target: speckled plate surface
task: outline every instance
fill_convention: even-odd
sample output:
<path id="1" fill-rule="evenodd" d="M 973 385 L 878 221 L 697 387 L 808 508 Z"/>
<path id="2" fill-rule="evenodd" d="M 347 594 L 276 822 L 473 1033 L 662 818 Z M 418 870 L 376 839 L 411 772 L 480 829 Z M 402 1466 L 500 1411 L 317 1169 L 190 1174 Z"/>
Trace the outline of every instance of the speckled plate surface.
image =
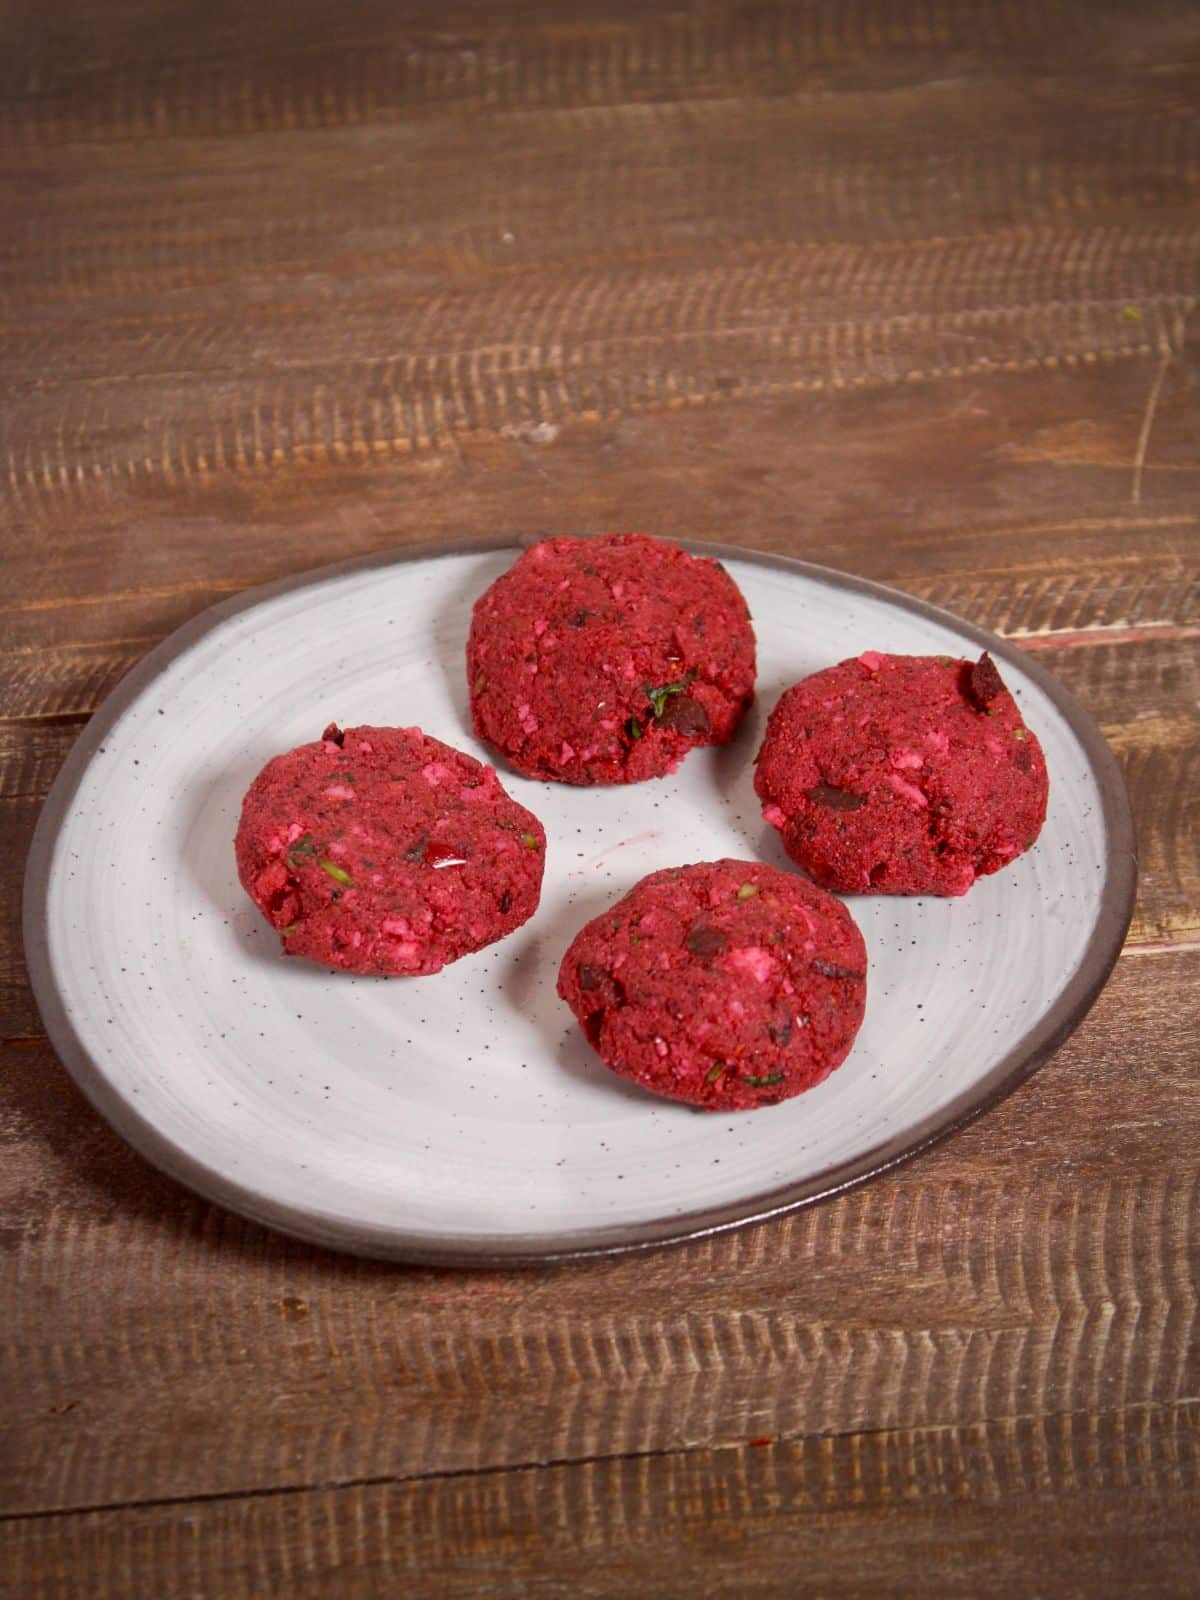
<path id="1" fill-rule="evenodd" d="M 279 957 L 278 941 L 236 884 L 232 840 L 243 792 L 270 754 L 316 737 L 328 722 L 414 725 L 487 759 L 468 724 L 462 659 L 472 600 L 516 555 L 501 543 L 414 551 L 319 572 L 220 604 L 167 640 L 126 679 L 84 731 L 45 806 L 27 868 L 24 936 L 34 986 L 50 1039 L 90 1100 L 135 1147 L 171 1175 L 232 1209 L 304 1238 L 375 1256 L 457 1263 L 521 1262 L 640 1247 L 733 1226 L 830 1194 L 905 1158 L 993 1103 L 1046 1057 L 1086 1012 L 1117 956 L 1131 912 L 1135 874 L 1128 804 L 1113 760 L 1091 721 L 1046 672 L 992 636 L 900 594 L 781 558 L 718 550 L 749 601 L 759 642 L 759 701 L 733 746 L 692 754 L 672 778 L 631 787 L 581 790 L 502 776 L 511 793 L 543 819 L 550 839 L 542 906 L 511 938 L 424 980 L 350 979 Z M 578 927 L 652 868 L 731 855 L 788 865 L 752 794 L 751 766 L 767 714 L 788 682 L 859 651 L 974 654 L 990 648 L 1044 746 L 1051 776 L 1050 816 L 1036 849 L 959 900 L 852 899 L 870 956 L 867 1017 L 850 1058 L 819 1088 L 779 1106 L 737 1115 L 704 1114 L 653 1099 L 604 1070 L 554 992 L 558 958 Z"/>

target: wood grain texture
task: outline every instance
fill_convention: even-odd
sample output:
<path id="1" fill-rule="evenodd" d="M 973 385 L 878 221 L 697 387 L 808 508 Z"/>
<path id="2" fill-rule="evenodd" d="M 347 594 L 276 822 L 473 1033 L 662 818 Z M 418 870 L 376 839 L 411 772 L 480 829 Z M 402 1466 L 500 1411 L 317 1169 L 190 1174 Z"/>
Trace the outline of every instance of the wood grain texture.
<path id="1" fill-rule="evenodd" d="M 1200 12 L 1182 0 L 814 0 L 806 5 L 458 0 L 190 7 L 163 0 L 13 0 L 0 26 L 0 965 L 0 1592 L 27 1600 L 356 1595 L 901 1594 L 1096 1596 L 1190 1596 L 1200 1560 L 1198 1255 L 1200 434 Z M 150 1170 L 88 1111 L 41 1036 L 19 949 L 20 872 L 37 809 L 76 732 L 124 672 L 176 626 L 227 594 L 336 559 L 445 536 L 632 527 L 781 551 L 894 583 L 1014 638 L 1078 694 L 1119 756 L 1136 810 L 1142 883 L 1129 945 L 1089 1021 L 1033 1080 L 987 1117 L 904 1169 L 822 1207 L 730 1236 L 640 1258 L 534 1273 L 453 1273 L 364 1265 L 282 1240 L 207 1206 Z"/>
<path id="2" fill-rule="evenodd" d="M 9 1234 L 0 1287 L 0 1391 L 20 1380 L 0 1494 L 8 1510 L 29 1512 L 211 1494 L 733 1444 L 744 1439 L 948 1424 L 1174 1401 L 1200 1393 L 1195 1317 L 1200 1267 L 1200 1167 L 1170 1150 L 1195 1151 L 1198 1109 L 1200 951 L 1125 960 L 1087 1023 L 1040 1074 L 983 1121 L 908 1167 L 836 1201 L 751 1230 L 646 1256 L 531 1273 L 405 1270 L 346 1260 L 279 1239 L 194 1199 L 152 1171 L 89 1114 L 43 1044 L 0 1053 L 0 1107 Z M 180 1451 L 171 1419 L 187 1416 L 188 1449 Z"/>
<path id="3" fill-rule="evenodd" d="M 397 1589 L 449 1597 L 644 1594 L 669 1597 L 793 1594 L 819 1574 L 821 1595 L 895 1594 L 897 1574 L 936 1570 L 938 1592 L 967 1599 L 1023 1593 L 1181 1600 L 1192 1593 L 1198 1537 L 1190 1518 L 1200 1480 L 1200 1405 L 1191 1404 L 944 1428 L 892 1430 L 722 1450 L 536 1467 L 414 1484 L 371 1483 L 262 1498 L 200 1501 L 24 1522 L 12 1528 L 8 1594 L 21 1600 L 73 1600 L 82 1570 L 95 1600 L 149 1593 L 168 1599 L 219 1590 L 223 1600 L 254 1600 L 263 1594 L 369 1596 Z"/>
<path id="4" fill-rule="evenodd" d="M 844 6 L 764 4 L 745 10 L 692 2 L 653 10 L 624 0 L 581 0 L 566 17 L 552 0 L 523 5 L 520 30 L 484 0 L 460 0 L 451 13 L 427 0 L 411 0 L 400 14 L 384 0 L 365 0 L 349 18 L 328 0 L 304 0 L 283 25 L 270 7 L 251 14 L 230 6 L 214 6 L 201 35 L 184 15 L 145 2 L 98 9 L 91 0 L 69 0 L 47 15 L 31 6 L 9 7 L 1 99 L 18 142 L 170 136 L 177 132 L 240 135 L 384 120 L 412 120 L 428 107 L 482 106 L 522 111 L 782 95 L 798 82 L 829 93 L 867 86 L 885 89 L 949 70 L 969 77 L 1044 69 L 1048 60 L 1083 74 L 1110 76 L 1182 47 L 1191 36 L 1174 4 L 1037 4 L 1035 0 L 1003 0 L 979 8 L 944 0 L 915 5 L 863 0 Z"/>
<path id="5" fill-rule="evenodd" d="M 810 394 L 1178 357 L 1200 289 L 1200 118 L 1196 112 L 1200 67 L 1183 58 L 1175 12 L 1141 16 L 1132 58 L 1128 18 L 1087 19 L 1097 53 L 1088 73 L 1030 72 L 1030 40 L 1071 47 L 1083 15 L 1010 3 L 985 8 L 1005 46 L 953 8 L 852 6 L 845 22 L 804 8 L 768 7 L 738 27 L 708 8 L 642 21 L 619 5 L 593 29 L 529 23 L 521 50 L 485 21 L 482 38 L 424 41 L 399 22 L 393 51 L 379 38 L 323 59 L 305 44 L 309 81 L 297 116 L 255 81 L 279 62 L 147 63 L 78 71 L 71 98 L 83 121 L 64 124 L 53 115 L 64 64 L 35 44 L 25 73 L 38 87 L 0 103 L 24 134 L 20 183 L 9 194 L 14 245 L 0 258 L 0 341 L 13 402 L 0 422 L 0 491 L 23 516 L 132 489 L 177 492 L 210 478 L 373 460 L 495 434 L 739 397 Z M 834 57 L 893 61 L 882 82 L 855 69 L 813 78 L 832 46 Z M 975 33 L 951 72 L 930 76 L 929 55 Z M 377 68 L 391 58 L 392 83 L 346 82 L 357 58 Z M 714 87 L 678 96 L 678 78 Z M 625 79 L 658 81 L 648 100 Z"/>
<path id="6" fill-rule="evenodd" d="M 316 464 L 260 477 L 229 470 L 154 493 L 127 485 L 102 505 L 50 497 L 28 515 L 53 529 L 51 560 L 25 518 L 0 518 L 0 545 L 10 582 L 0 602 L 0 712 L 12 716 L 89 712 L 126 667 L 173 626 L 235 590 L 337 559 L 428 539 L 538 530 L 632 527 L 770 548 L 891 581 L 1003 631 L 1024 635 L 1090 626 L 1196 625 L 1200 607 L 1194 408 L 1200 346 L 1192 337 L 1161 391 L 1139 507 L 1130 503 L 1134 453 L 1153 375 L 1138 368 L 1065 373 L 1044 380 L 998 374 L 983 389 L 950 381 L 893 393 L 734 402 L 719 408 L 649 413 L 461 446 L 420 459 Z"/>

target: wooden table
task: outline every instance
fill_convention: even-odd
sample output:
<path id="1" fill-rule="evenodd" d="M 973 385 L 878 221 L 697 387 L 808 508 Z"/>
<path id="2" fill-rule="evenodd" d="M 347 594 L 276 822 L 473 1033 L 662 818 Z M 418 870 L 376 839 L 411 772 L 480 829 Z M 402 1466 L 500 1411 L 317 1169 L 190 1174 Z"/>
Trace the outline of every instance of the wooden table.
<path id="1" fill-rule="evenodd" d="M 1181 1595 L 1198 1592 L 1200 1389 L 1196 1320 L 1200 1204 L 1197 562 L 1200 520 L 1200 10 L 1186 1 L 929 0 L 650 6 L 630 0 L 212 4 L 61 0 L 7 8 L 0 70 L 3 552 L 0 826 L 0 1393 L 3 1418 L 0 1594 L 32 1600 L 394 1596 Z M 40 801 L 79 728 L 120 675 L 164 634 L 221 595 L 339 557 L 442 535 L 619 527 L 780 549 L 891 582 L 1020 640 L 1091 708 L 1124 765 L 1140 833 L 1141 893 L 1128 946 L 1088 1022 L 1032 1081 L 985 1119 L 886 1179 L 784 1220 L 681 1249 L 548 1271 L 450 1272 L 376 1266 L 289 1243 L 191 1197 L 137 1159 L 89 1112 L 47 1046 L 23 971 L 17 918 L 23 858 Z"/>

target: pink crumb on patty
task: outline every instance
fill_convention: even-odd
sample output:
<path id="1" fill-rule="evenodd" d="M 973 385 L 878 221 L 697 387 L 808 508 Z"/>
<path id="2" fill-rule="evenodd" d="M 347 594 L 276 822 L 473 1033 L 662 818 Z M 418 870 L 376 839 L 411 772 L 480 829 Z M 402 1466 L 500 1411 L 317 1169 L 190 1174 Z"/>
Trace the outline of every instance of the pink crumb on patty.
<path id="1" fill-rule="evenodd" d="M 750 946 L 731 950 L 725 958 L 725 964 L 730 970 L 747 974 L 757 983 L 765 983 L 777 969 L 777 963 L 772 955 L 766 950 L 759 947 Z"/>
<path id="2" fill-rule="evenodd" d="M 921 809 L 928 809 L 929 801 L 923 791 L 914 784 L 905 780 L 894 772 L 885 774 L 885 781 L 897 793 Z"/>

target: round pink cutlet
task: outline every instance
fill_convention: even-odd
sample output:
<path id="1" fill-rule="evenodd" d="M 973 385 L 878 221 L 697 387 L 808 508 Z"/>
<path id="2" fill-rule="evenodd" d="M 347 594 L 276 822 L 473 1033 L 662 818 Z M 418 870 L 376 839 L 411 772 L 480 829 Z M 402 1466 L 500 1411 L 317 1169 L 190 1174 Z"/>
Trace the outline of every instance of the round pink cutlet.
<path id="1" fill-rule="evenodd" d="M 1001 870 L 1035 842 L 1047 812 L 1048 778 L 1041 748 L 987 653 L 976 662 L 952 658 L 886 655 L 870 651 L 813 675 L 788 689 L 772 712 L 756 765 L 755 785 L 766 820 L 779 830 L 788 853 L 817 882 L 838 892 L 953 896 L 965 893 L 979 877 Z"/>
<path id="2" fill-rule="evenodd" d="M 563 957 L 557 987 L 607 1067 L 658 1095 L 715 1111 L 749 1110 L 794 1096 L 822 1081 L 848 1054 L 864 1014 L 866 955 L 863 939 L 844 905 L 798 875 L 753 862 L 724 860 L 655 872 L 580 931 Z"/>
<path id="3" fill-rule="evenodd" d="M 694 557 L 671 542 L 635 533 L 592 538 L 553 538 L 528 549 L 475 603 L 466 655 L 474 728 L 526 776 L 583 785 L 636 782 L 671 772 L 693 747 L 729 741 L 754 695 L 755 643 L 745 600 L 725 569 L 715 560 Z"/>
<path id="4" fill-rule="evenodd" d="M 527 920 L 538 904 L 547 841 L 540 821 L 506 794 L 492 768 L 414 728 L 356 727 L 343 732 L 334 726 L 320 739 L 270 760 L 246 794 L 235 843 L 238 871 L 244 888 L 282 938 L 285 953 L 349 972 L 389 975 L 425 975 L 506 935 Z"/>

